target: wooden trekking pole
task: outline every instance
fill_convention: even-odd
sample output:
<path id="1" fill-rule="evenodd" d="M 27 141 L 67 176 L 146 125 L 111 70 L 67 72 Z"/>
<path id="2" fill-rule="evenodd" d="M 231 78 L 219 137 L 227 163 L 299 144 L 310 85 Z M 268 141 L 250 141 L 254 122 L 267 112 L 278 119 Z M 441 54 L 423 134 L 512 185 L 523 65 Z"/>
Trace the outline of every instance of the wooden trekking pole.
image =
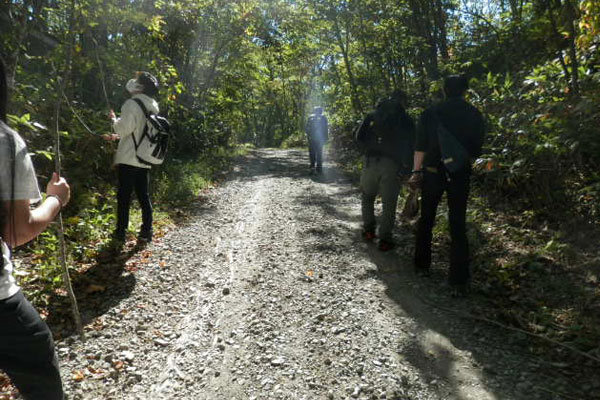
<path id="1" fill-rule="evenodd" d="M 64 234 L 64 228 L 62 214 L 62 209 L 57 216 L 57 221 L 59 225 L 59 232 L 58 232 L 60 248 L 60 260 L 62 271 L 63 282 L 69 297 L 73 314 L 76 329 L 82 341 L 85 340 L 81 318 L 76 297 L 73 290 L 67 264 L 66 259 L 66 248 Z M 59 176 L 61 175 L 60 133 L 59 125 L 60 111 L 62 102 L 62 98 L 59 94 L 55 109 L 55 135 L 54 142 L 55 164 L 55 169 Z M 65 80 L 61 80 L 58 94 L 64 92 L 64 86 Z M 57 80 L 60 80 L 57 75 Z"/>
<path id="2" fill-rule="evenodd" d="M 105 75 L 101 60 L 99 54 L 98 47 L 99 47 L 98 43 L 96 39 L 92 37 L 92 40 L 95 46 L 95 55 L 99 70 L 103 92 L 106 103 L 109 110 L 112 110 L 112 108 L 108 97 L 105 80 Z M 110 126 L 111 132 L 114 133 L 114 127 L 111 121 Z"/>

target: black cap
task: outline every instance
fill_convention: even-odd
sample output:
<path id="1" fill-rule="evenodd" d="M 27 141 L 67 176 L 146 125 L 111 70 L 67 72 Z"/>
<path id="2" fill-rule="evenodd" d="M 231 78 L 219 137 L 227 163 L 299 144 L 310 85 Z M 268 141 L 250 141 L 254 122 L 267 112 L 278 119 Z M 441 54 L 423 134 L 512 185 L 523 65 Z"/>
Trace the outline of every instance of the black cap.
<path id="1" fill-rule="evenodd" d="M 147 72 L 143 71 L 138 75 L 137 82 L 144 86 L 143 93 L 153 98 L 158 92 L 159 88 L 159 84 L 157 78 L 151 74 Z"/>

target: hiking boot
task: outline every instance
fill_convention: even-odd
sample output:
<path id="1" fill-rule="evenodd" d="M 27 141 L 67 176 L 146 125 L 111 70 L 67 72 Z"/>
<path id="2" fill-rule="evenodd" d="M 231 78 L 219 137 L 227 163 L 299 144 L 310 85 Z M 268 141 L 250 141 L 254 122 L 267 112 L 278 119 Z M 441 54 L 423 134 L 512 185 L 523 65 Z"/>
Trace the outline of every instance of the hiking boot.
<path id="1" fill-rule="evenodd" d="M 362 232 L 363 239 L 371 242 L 377 237 L 374 231 L 366 230 Z"/>
<path id="2" fill-rule="evenodd" d="M 138 240 L 140 241 L 147 242 L 151 242 L 152 240 L 153 233 L 152 230 L 141 230 L 138 235 Z"/>
<path id="3" fill-rule="evenodd" d="M 378 249 L 383 252 L 386 252 L 394 249 L 395 245 L 393 242 L 382 240 L 379 241 Z"/>
<path id="4" fill-rule="evenodd" d="M 450 293 L 451 297 L 456 298 L 463 298 L 468 297 L 470 290 L 469 284 L 467 283 L 463 283 L 465 284 L 451 284 L 450 287 Z"/>
<path id="5" fill-rule="evenodd" d="M 425 278 L 429 278 L 431 276 L 431 272 L 429 268 L 421 268 L 415 267 L 415 274 L 419 277 Z"/>
<path id="6" fill-rule="evenodd" d="M 115 242 L 119 242 L 124 243 L 126 240 L 126 236 L 125 232 L 115 231 L 114 231 L 111 237 L 111 241 Z"/>

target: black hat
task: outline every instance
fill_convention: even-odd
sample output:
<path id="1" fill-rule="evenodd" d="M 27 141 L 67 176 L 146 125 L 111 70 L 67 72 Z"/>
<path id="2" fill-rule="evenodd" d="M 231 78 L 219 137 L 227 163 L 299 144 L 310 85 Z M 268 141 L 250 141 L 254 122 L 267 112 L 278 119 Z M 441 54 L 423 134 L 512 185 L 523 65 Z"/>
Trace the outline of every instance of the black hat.
<path id="1" fill-rule="evenodd" d="M 158 92 L 159 88 L 159 84 L 157 78 L 151 74 L 147 72 L 143 71 L 139 75 L 136 81 L 144 87 L 142 92 L 150 97 L 154 97 Z"/>
<path id="2" fill-rule="evenodd" d="M 469 87 L 468 80 L 465 75 L 451 75 L 446 77 L 444 81 L 444 90 L 447 96 L 452 97 L 456 97 L 461 96 L 467 91 Z"/>

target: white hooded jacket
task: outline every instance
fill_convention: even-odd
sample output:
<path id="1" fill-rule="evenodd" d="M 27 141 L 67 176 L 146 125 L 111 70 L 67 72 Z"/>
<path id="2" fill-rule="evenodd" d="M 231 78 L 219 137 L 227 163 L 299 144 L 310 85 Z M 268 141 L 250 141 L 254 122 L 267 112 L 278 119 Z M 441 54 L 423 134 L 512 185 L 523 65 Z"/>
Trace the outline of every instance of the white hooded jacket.
<path id="1" fill-rule="evenodd" d="M 135 94 L 132 98 L 125 101 L 121 109 L 120 118 L 114 120 L 113 124 L 114 130 L 120 137 L 119 142 L 113 165 L 124 164 L 136 167 L 145 168 L 151 168 L 151 166 L 139 162 L 136 156 L 134 142 L 131 135 L 135 133 L 136 142 L 142 135 L 146 122 L 146 117 L 143 111 L 137 102 L 132 99 L 136 98 L 141 100 L 149 113 L 158 114 L 159 110 L 158 103 L 152 98 L 144 94 Z"/>

